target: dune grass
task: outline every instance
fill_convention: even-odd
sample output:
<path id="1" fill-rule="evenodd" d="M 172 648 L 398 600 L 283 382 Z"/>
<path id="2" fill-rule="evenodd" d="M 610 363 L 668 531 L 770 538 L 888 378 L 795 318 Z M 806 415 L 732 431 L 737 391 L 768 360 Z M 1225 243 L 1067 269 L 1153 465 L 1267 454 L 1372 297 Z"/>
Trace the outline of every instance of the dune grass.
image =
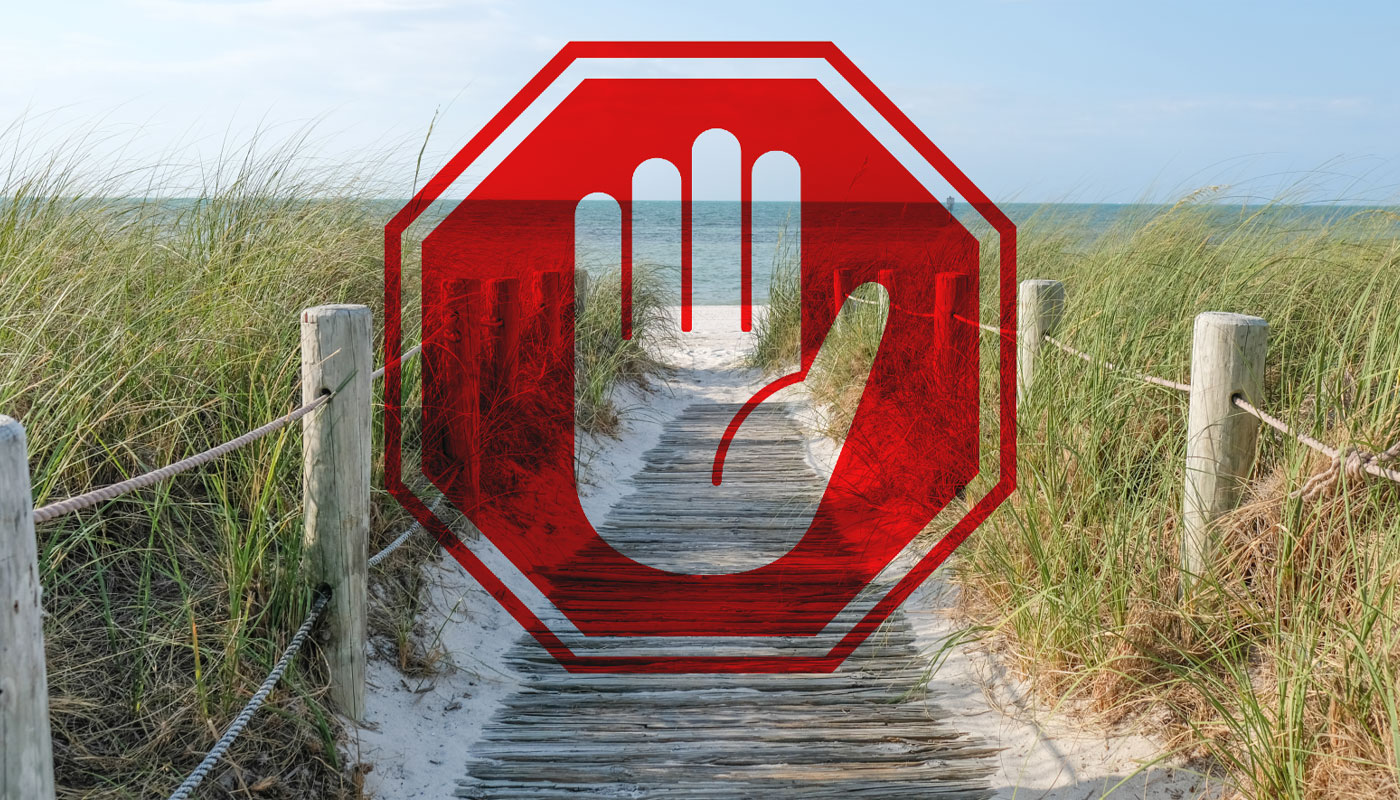
<path id="1" fill-rule="evenodd" d="M 621 411 L 614 401 L 614 391 L 623 385 L 646 391 L 653 381 L 666 373 L 667 368 L 658 358 L 658 348 L 670 335 L 669 296 L 665 289 L 662 272 L 640 263 L 632 270 L 632 326 L 630 339 L 623 339 L 621 327 L 621 280 L 619 271 L 598 272 L 589 282 L 582 313 L 576 320 L 576 419 L 580 428 L 591 433 L 616 435 L 621 422 Z"/>
<path id="2" fill-rule="evenodd" d="M 162 183 L 164 168 L 102 175 L 103 163 L 81 147 L 43 154 L 0 136 L 9 151 L 0 174 L 0 409 L 27 426 L 36 504 L 57 499 L 189 456 L 287 412 L 299 402 L 298 311 L 307 306 L 341 301 L 383 305 L 382 233 L 388 207 L 367 197 L 368 177 L 325 170 L 295 142 L 268 149 L 255 140 L 202 167 L 197 185 L 177 188 Z M 294 426 L 171 482 L 38 526 L 57 778 L 61 797 L 162 798 L 180 782 L 255 689 L 305 614 L 309 597 L 297 580 L 302 531 L 299 427 Z M 338 723 L 322 704 L 326 677 L 313 647 L 295 661 L 278 691 L 201 790 L 201 797 L 357 797 L 360 770 L 337 752 Z M 435 549 L 423 539 L 398 552 L 375 572 L 374 627 L 406 669 L 431 669 L 431 655 L 414 650 L 413 620 L 421 564 Z M 634 379 L 651 367 L 617 352 L 635 350 L 635 343 L 588 339 L 589 362 L 610 365 L 588 371 L 587 403 L 594 418 L 616 424 L 607 396 L 613 381 Z M 407 522 L 397 503 L 376 487 L 371 550 L 385 545 Z M 133 175 L 147 197 L 187 194 L 192 200 L 132 198 Z M 644 296 L 638 303 L 642 320 L 655 313 Z M 406 367 L 406 386 L 417 380 L 413 364 Z M 383 486 L 376 456 L 374 487 Z M 416 286 L 409 263 L 404 286 Z"/>
<path id="3" fill-rule="evenodd" d="M 1019 489 L 958 552 L 955 567 L 967 615 L 1005 649 L 1005 655 L 1055 705 L 1108 721 L 1127 719 L 1163 734 L 1166 749 L 1224 767 L 1241 796 L 1258 799 L 1388 797 L 1400 795 L 1400 487 L 1383 480 L 1352 481 L 1314 504 L 1289 496 L 1326 461 L 1289 438 L 1264 430 L 1246 503 L 1219 525 L 1213 561 L 1190 604 L 1178 603 L 1178 549 L 1187 404 L 1185 395 L 1047 350 L 1031 401 L 1020 410 Z M 1231 208 L 1192 199 L 1098 232 L 1078 230 L 1063 220 L 1035 219 L 1020 227 L 1020 277 L 1063 279 L 1070 298 L 1060 336 L 1069 344 L 1143 372 L 1189 382 L 1190 330 L 1195 313 L 1221 309 L 1261 316 L 1271 322 L 1265 409 L 1331 444 L 1380 451 L 1400 439 L 1400 222 L 1392 212 L 1340 210 L 1333 217 L 1301 216 L 1285 208 Z M 813 379 L 817 386 L 842 387 L 855 371 L 849 358 L 829 361 Z M 777 353 L 793 303 L 775 303 L 764 332 Z M 869 328 L 854 326 L 841 350 L 854 353 L 871 346 Z M 984 242 L 984 282 L 995 276 L 995 241 Z M 818 399 L 850 403 L 853 396 L 829 390 Z M 992 377 L 995 364 L 984 346 L 984 378 Z M 982 471 L 991 475 L 994 453 L 988 452 Z"/>

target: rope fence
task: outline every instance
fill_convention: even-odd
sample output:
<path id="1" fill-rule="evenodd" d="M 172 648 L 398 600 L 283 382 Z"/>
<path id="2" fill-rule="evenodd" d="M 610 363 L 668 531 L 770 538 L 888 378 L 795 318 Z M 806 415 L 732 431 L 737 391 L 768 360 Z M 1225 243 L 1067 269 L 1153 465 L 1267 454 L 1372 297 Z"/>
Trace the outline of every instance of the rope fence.
<path id="1" fill-rule="evenodd" d="M 953 319 L 959 322 L 975 326 L 984 332 L 994 333 L 1003 338 L 1009 338 L 1015 335 L 1012 332 L 1004 330 L 996 326 L 986 324 L 954 313 Z"/>
<path id="2" fill-rule="evenodd" d="M 109 485 L 33 509 L 23 429 L 16 421 L 0 416 L 0 507 L 23 507 L 31 512 L 0 515 L 0 553 L 34 551 L 34 525 L 94 507 L 123 495 L 164 482 L 235 451 L 237 451 L 322 409 L 335 409 L 340 389 L 322 391 L 289 413 L 234 438 L 170 464 Z M 22 760 L 36 768 L 23 774 L 0 774 L 0 796 L 53 796 L 50 740 L 43 641 L 38 634 L 25 644 L 33 657 L 27 659 L 32 674 L 16 676 L 17 680 L 29 680 L 36 688 L 32 707 L 20 709 L 0 708 L 0 729 L 12 725 L 15 741 L 30 749 Z M 217 765 L 275 688 L 317 624 L 332 609 L 335 592 L 330 580 L 317 589 L 311 608 L 262 684 L 195 768 L 169 797 L 170 800 L 187 800 Z M 311 347 L 331 345 L 324 351 L 330 354 L 313 360 L 313 370 L 325 382 L 337 369 L 343 369 L 345 355 L 357 347 L 369 352 L 369 310 L 363 306 L 324 307 L 303 312 L 303 364 Z M 423 528 L 419 520 L 372 557 L 365 559 L 362 543 L 359 557 L 369 567 L 379 565 Z M 368 381 L 359 381 L 349 401 L 364 401 L 366 409 L 353 413 L 366 415 L 372 398 L 367 385 L 383 377 L 390 363 L 371 371 Z M 15 605 L 16 615 L 33 617 L 32 630 L 42 630 L 38 622 L 43 616 L 38 592 Z M 355 426 L 336 424 L 316 429 L 322 439 L 346 435 L 344 429 Z M 404 351 L 394 363 L 402 364 L 420 355 L 421 344 Z M 314 313 L 325 309 L 342 320 L 322 325 L 322 319 Z M 328 383 L 343 388 L 350 384 L 353 370 Z M 23 579 L 0 570 L 0 584 Z M 326 369 L 323 362 L 340 358 L 342 367 Z M 363 511 L 363 527 L 368 530 L 368 508 Z M 307 393 L 308 374 L 303 373 L 304 399 Z M 312 417 L 306 423 L 308 436 L 315 425 Z M 439 496 L 431 507 L 435 512 L 444 498 Z M 366 416 L 361 433 L 368 437 L 368 422 Z M 340 509 L 331 508 L 331 516 L 344 515 Z M 332 683 L 337 681 L 335 664 L 332 665 Z M 37 562 L 37 552 L 23 560 Z M 13 585 L 0 585 L 0 590 L 9 590 Z M 349 326 L 342 321 L 353 316 Z"/>
<path id="3" fill-rule="evenodd" d="M 47 522 L 58 517 L 96 506 L 125 494 L 157 484 L 247 446 L 300 419 L 330 401 L 333 394 L 324 394 L 281 417 L 228 441 L 181 460 L 116 483 L 69 498 L 51 503 L 33 510 L 35 524 Z M 417 345 L 404 352 L 397 361 L 403 364 L 419 354 L 422 345 Z M 387 364 L 371 372 L 371 379 L 376 380 L 383 377 L 387 368 Z"/>
<path id="4" fill-rule="evenodd" d="M 313 605 L 280 658 L 258 689 L 199 764 L 170 796 L 168 800 L 187 800 L 211 772 L 264 703 L 304 644 L 311 631 L 326 611 L 332 597 L 332 590 L 323 589 L 318 591 Z M 182 469 L 170 471 L 170 475 L 186 470 L 252 442 L 330 402 L 336 393 L 323 394 L 284 417 L 249 433 L 164 469 L 185 465 Z M 375 567 L 422 529 L 422 522 L 415 520 L 414 524 L 376 554 L 366 560 L 367 567 Z M 72 503 L 90 495 L 112 492 L 109 497 L 95 499 L 95 503 L 119 494 L 118 488 L 134 481 L 129 481 L 64 502 Z M 396 363 L 403 363 L 416 356 L 422 346 L 415 346 L 402 354 Z M 387 368 L 387 364 L 373 371 L 370 376 L 371 381 L 382 378 Z M 443 498 L 439 496 L 432 507 L 435 512 Z M 145 485 L 159 481 L 161 477 L 152 477 Z M 154 476 L 163 471 L 157 470 L 142 477 Z M 141 487 L 133 484 L 127 491 Z"/>
<path id="5" fill-rule="evenodd" d="M 1185 392 L 1190 392 L 1190 385 L 1154 376 L 1124 367 L 1105 360 L 1099 359 L 1083 351 L 1065 344 L 1048 333 L 1044 335 L 1044 340 L 1064 352 L 1081 359 L 1091 364 L 1100 364 L 1111 370 L 1130 375 L 1146 383 Z"/>
<path id="6" fill-rule="evenodd" d="M 1400 483 L 1400 471 L 1383 466 L 1400 458 L 1400 441 L 1384 452 L 1371 454 L 1351 446 L 1341 451 L 1299 431 L 1252 405 L 1237 391 L 1229 397 L 1231 404 L 1265 424 L 1331 459 L 1329 468 L 1311 477 L 1293 496 L 1312 502 L 1330 492 L 1344 474 L 1351 480 L 1368 474 Z M 186 459 L 108 487 L 44 506 L 34 512 L 34 522 L 41 522 L 107 501 L 121 494 L 160 482 L 246 445 L 296 421 L 329 402 L 333 395 L 322 395 L 286 415 L 244 435 Z M 322 591 L 281 657 L 257 691 L 195 769 L 168 799 L 186 800 L 213 769 L 265 701 L 327 607 L 332 595 Z M 1058 318 L 1047 317 L 1036 321 L 1043 332 L 1039 338 L 1063 352 L 1087 362 L 1133 377 L 1144 383 L 1187 393 L 1193 392 L 1190 384 L 1169 380 L 1114 363 L 1064 343 L 1048 332 Z M 367 559 L 367 566 L 375 567 L 422 529 L 422 521 L 417 521 L 380 551 Z M 1002 329 L 954 314 L 955 319 L 999 336 L 1011 335 Z M 401 363 L 419 355 L 420 347 L 416 346 L 400 356 Z M 376 369 L 371 377 L 376 380 L 384 375 L 388 365 Z M 435 513 L 444 499 L 440 494 L 429 508 Z M 878 303 L 853 297 L 863 303 Z"/>
<path id="7" fill-rule="evenodd" d="M 1383 466 L 1400 458 L 1400 441 L 1382 453 L 1370 453 L 1351 446 L 1342 450 L 1327 445 L 1313 437 L 1294 430 L 1291 426 L 1257 408 L 1236 394 L 1230 399 L 1234 405 L 1278 431 L 1295 439 L 1306 446 L 1326 456 L 1331 462 L 1326 470 L 1309 478 L 1303 487 L 1291 495 L 1312 502 L 1330 492 L 1343 474 L 1356 481 L 1366 474 L 1400 483 L 1400 471 Z M 1066 343 L 1047 332 L 1041 334 L 1041 339 L 1063 352 L 1087 362 L 1133 377 L 1144 383 L 1186 393 L 1191 391 L 1190 384 L 1159 377 L 1099 358 Z M 954 320 L 1002 337 L 1011 337 L 1013 332 L 953 313 Z M 850 295 L 844 299 L 867 305 L 884 307 L 885 301 L 871 300 Z"/>
<path id="8" fill-rule="evenodd" d="M 420 353 L 422 345 L 420 344 L 412 347 L 402 353 L 397 360 L 392 363 L 402 364 L 407 362 L 415 357 Z M 371 379 L 376 380 L 383 377 L 390 364 L 386 363 L 375 370 L 371 373 Z"/>
<path id="9" fill-rule="evenodd" d="M 317 520 L 307 519 L 307 541 L 322 569 L 345 570 L 322 578 L 309 612 L 260 686 L 190 775 L 170 794 L 170 800 L 187 800 L 213 770 L 265 702 L 320 620 L 327 618 L 327 641 L 321 646 L 329 664 L 332 703 L 353 719 L 362 712 L 364 689 L 364 568 L 358 568 L 360 588 L 337 592 L 338 581 L 356 572 L 355 563 L 376 567 L 424 528 L 418 520 L 372 557 L 364 556 L 369 512 L 355 496 L 355 481 L 343 478 L 361 465 L 316 462 L 310 453 L 319 447 L 327 452 L 357 451 L 368 460 L 369 410 L 373 400 L 368 384 L 384 376 L 390 363 L 358 377 L 344 365 L 370 362 L 369 311 L 364 306 L 309 309 L 302 317 L 303 404 L 282 417 L 194 455 L 107 486 L 33 509 L 22 427 L 0 416 L 0 512 L 0 553 L 33 551 L 33 526 L 110 501 L 122 495 L 160 483 L 245 447 L 302 419 L 306 434 L 306 491 L 318 510 Z M 1292 495 L 1310 503 L 1332 492 L 1343 476 L 1354 481 L 1366 474 L 1400 483 L 1400 442 L 1379 453 L 1332 447 L 1270 415 L 1244 398 L 1261 396 L 1265 322 L 1258 318 L 1208 312 L 1197 317 L 1197 329 L 1215 324 L 1214 337 L 1197 337 L 1192 356 L 1192 375 L 1208 377 L 1197 386 L 1165 379 L 1110 362 L 1067 344 L 1051 334 L 1063 311 L 1063 285 L 1053 281 L 1026 281 L 1021 285 L 1018 331 L 1018 396 L 1030 390 L 1038 351 L 1045 342 L 1065 353 L 1146 383 L 1191 394 L 1183 539 L 1183 590 L 1205 561 L 1205 525 L 1239 499 L 1232 489 L 1202 497 L 1198 487 L 1242 483 L 1244 475 L 1224 475 L 1222 463 L 1251 470 L 1258 422 L 1292 438 L 1330 459 L 1328 468 L 1312 476 Z M 14 740 L 49 743 L 47 692 L 33 692 L 35 706 L 14 712 L 0 723 L 19 719 Z M 42 635 L 27 643 L 38 673 L 18 676 L 42 687 L 45 682 Z M 47 746 L 33 751 L 33 761 L 48 773 L 38 779 L 52 782 L 52 758 Z M 33 630 L 42 630 L 38 592 L 15 612 L 34 616 Z M 952 313 L 954 319 L 1004 338 L 1012 332 Z M 405 350 L 395 363 L 403 363 L 421 355 L 421 345 Z M 326 536 L 321 532 L 359 527 L 359 536 Z M 23 574 L 0 571 L 0 582 L 23 580 Z M 0 775 L 0 796 L 8 796 L 10 776 Z M 361 615 L 359 627 L 343 624 L 345 615 Z M 1238 448 L 1234 458 L 1220 458 L 1218 449 Z M 314 394 L 314 386 L 351 387 Z M 435 513 L 445 498 L 440 494 L 429 508 Z M 1241 418 L 1257 420 L 1241 428 Z M 8 513 L 14 507 L 31 513 Z"/>
<path id="10" fill-rule="evenodd" d="M 1231 392 L 1228 396 L 1229 403 L 1277 431 L 1294 439 L 1331 460 L 1327 469 L 1310 477 L 1301 488 L 1290 495 L 1312 503 L 1332 491 L 1344 473 L 1350 480 L 1358 480 L 1366 474 L 1400 483 L 1400 470 L 1383 466 L 1400 459 L 1400 441 L 1381 453 L 1370 453 L 1355 447 L 1340 449 L 1330 446 L 1311 436 L 1298 431 L 1283 421 L 1263 411 L 1246 400 L 1241 392 Z M 1089 363 L 1131 376 L 1145 383 L 1187 393 L 1192 392 L 1192 385 L 1159 377 L 1107 361 L 1063 342 L 1047 331 L 1058 321 L 1058 313 L 1048 314 L 1033 303 L 1024 303 L 1020 309 L 1023 331 L 1026 327 L 1027 318 L 1040 314 L 1038 322 L 1044 331 L 1039 338 L 1063 352 Z M 959 321 L 977 325 L 984 331 L 1005 335 L 1004 330 L 958 316 Z M 1038 349 L 1038 342 L 1019 341 L 1020 347 Z M 1027 281 L 1027 284 L 1059 282 Z M 1241 315 L 1222 315 L 1235 318 Z"/>
<path id="11" fill-rule="evenodd" d="M 329 402 L 333 395 L 321 395 L 310 403 L 303 405 L 284 416 L 228 441 L 184 459 L 116 483 L 69 498 L 51 503 L 34 510 L 33 517 L 36 524 L 47 522 L 56 518 L 104 503 L 122 495 L 157 484 L 247 446 L 298 420 Z"/>
<path id="12" fill-rule="evenodd" d="M 170 796 L 168 800 L 186 800 L 202 783 L 257 712 L 280 680 L 292 660 L 300 650 L 315 624 L 324 612 L 330 599 L 328 591 L 317 595 L 311 609 L 278 661 L 252 697 L 198 765 Z"/>
<path id="13" fill-rule="evenodd" d="M 1260 317 L 1224 312 L 1203 312 L 1195 317 L 1191 353 L 1191 384 L 1173 381 L 1109 362 L 1058 340 L 1052 333 L 1064 314 L 1065 290 L 1061 281 L 1028 279 L 1018 285 L 1017 394 L 1020 399 L 1031 394 L 1040 351 L 1045 343 L 1091 364 L 1099 365 L 1149 384 L 1187 393 L 1190 399 L 1188 408 L 1179 551 L 1179 601 L 1190 602 L 1200 577 L 1213 568 L 1216 545 L 1215 521 L 1239 506 L 1252 473 L 1261 422 L 1330 459 L 1327 468 L 1311 476 L 1289 497 L 1313 504 L 1334 492 L 1344 476 L 1350 481 L 1360 481 L 1366 474 L 1400 483 L 1400 471 L 1387 465 L 1400 459 L 1400 441 L 1381 453 L 1369 453 L 1354 447 L 1334 448 L 1266 413 L 1245 398 L 1262 398 L 1269 323 Z"/>
<path id="14" fill-rule="evenodd" d="M 367 560 L 367 567 L 375 567 L 422 529 L 422 520 L 415 519 L 414 523 L 398 537 L 379 552 Z M 444 500 L 446 495 L 440 495 L 429 507 L 429 512 L 436 513 Z"/>
<path id="15" fill-rule="evenodd" d="M 1310 477 L 1300 489 L 1292 493 L 1290 497 L 1299 497 L 1308 502 L 1313 502 L 1331 492 L 1344 474 L 1351 481 L 1361 480 L 1367 474 L 1400 483 L 1400 471 L 1381 466 L 1400 458 L 1400 441 L 1380 453 L 1369 453 L 1353 446 L 1341 450 L 1327 445 L 1308 435 L 1294 430 L 1289 425 L 1257 408 L 1241 397 L 1235 396 L 1231 401 L 1239 408 L 1274 429 L 1297 440 L 1330 459 L 1329 466 L 1325 470 Z"/>
<path id="16" fill-rule="evenodd" d="M 1237 407 L 1279 432 L 1294 438 L 1302 444 L 1331 459 L 1328 469 L 1311 477 L 1300 490 L 1291 495 L 1313 502 L 1335 486 L 1341 474 L 1345 473 L 1352 480 L 1360 479 L 1363 473 L 1400 483 L 1400 470 L 1387 468 L 1381 465 L 1400 459 L 1400 441 L 1381 453 L 1370 453 L 1355 447 L 1340 449 L 1332 447 L 1309 435 L 1295 430 L 1286 423 L 1263 411 L 1239 396 L 1233 396 L 1230 401 Z M 1131 375 L 1146 383 L 1190 393 L 1191 385 L 1154 376 L 1117 365 L 1062 343 L 1051 335 L 1045 334 L 1043 339 L 1059 349 L 1092 364 L 1100 364 L 1110 369 Z M 999 330 L 990 326 L 982 326 L 995 331 Z"/>
<path id="17" fill-rule="evenodd" d="M 329 592 L 321 592 L 277 663 L 256 692 L 224 733 L 215 743 L 201 762 L 167 800 L 186 800 L 203 781 L 243 730 L 277 684 L 288 666 L 303 645 L 308 635 L 324 612 L 331 596 Z M 416 519 L 412 526 L 367 561 L 369 567 L 377 566 L 422 529 L 422 522 Z M 431 511 L 436 512 L 446 497 L 440 494 L 430 507 Z"/>

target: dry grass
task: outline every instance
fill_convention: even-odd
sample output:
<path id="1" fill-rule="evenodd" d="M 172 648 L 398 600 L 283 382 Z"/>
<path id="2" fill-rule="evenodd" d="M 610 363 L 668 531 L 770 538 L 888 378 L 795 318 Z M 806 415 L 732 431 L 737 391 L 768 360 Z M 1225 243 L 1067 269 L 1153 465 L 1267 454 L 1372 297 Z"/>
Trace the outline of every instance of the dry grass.
<path id="1" fill-rule="evenodd" d="M 166 166 L 103 175 L 104 163 L 82 140 L 50 153 L 29 148 L 15 129 L 0 135 L 0 376 L 0 410 L 23 421 L 28 431 L 36 503 L 58 499 L 188 456 L 287 412 L 298 400 L 298 312 L 306 306 L 336 302 L 383 303 L 382 230 L 393 205 L 368 199 L 372 175 L 324 169 L 297 137 L 276 148 L 254 140 L 204 165 L 194 186 L 172 186 Z M 265 676 L 305 614 L 310 596 L 297 581 L 301 535 L 299 429 L 295 426 L 168 483 L 38 527 L 57 777 L 62 798 L 146 798 L 166 795 L 199 760 Z M 360 771 L 335 750 L 340 725 L 324 708 L 325 673 L 313 647 L 295 661 L 277 691 L 200 793 L 205 798 L 353 797 L 359 794 Z M 411 629 L 422 582 L 419 566 L 434 550 L 424 539 L 395 553 L 373 576 L 375 644 L 409 671 L 430 671 L 435 664 Z M 386 545 L 408 522 L 397 503 L 376 488 L 370 548 Z M 594 372 L 594 409 L 607 416 L 608 375 Z M 601 360 L 621 346 L 612 340 L 588 344 Z M 416 365 L 408 365 L 405 385 L 416 383 Z M 404 287 L 417 284 L 408 263 Z"/>
<path id="2" fill-rule="evenodd" d="M 632 337 L 624 340 L 621 329 L 621 279 L 618 271 L 597 275 L 590 281 L 583 312 L 576 324 L 576 419 L 583 429 L 596 434 L 617 435 L 621 411 L 613 401 L 613 392 L 617 387 L 630 386 L 643 391 L 651 388 L 652 382 L 667 373 L 667 368 L 658 358 L 658 347 L 669 334 L 668 297 L 660 271 L 639 263 L 632 272 Z"/>
<path id="3" fill-rule="evenodd" d="M 1400 487 L 1381 480 L 1356 481 L 1314 504 L 1289 496 L 1326 463 L 1291 439 L 1264 432 L 1248 502 L 1221 524 L 1214 561 L 1191 604 L 1177 603 L 1177 550 L 1186 414 L 1185 396 L 1049 351 L 1031 402 L 1021 409 L 1019 489 L 1012 499 L 961 549 L 956 567 L 968 615 L 999 639 L 1010 659 L 1049 698 L 1071 697 L 1078 707 L 1107 721 L 1130 717 L 1163 733 L 1170 750 L 1211 759 L 1230 771 L 1241 796 L 1266 800 L 1400 796 L 1400 620 L 1396 594 L 1400 563 Z M 1190 327 L 1194 314 L 1211 309 L 1256 314 L 1271 321 L 1266 408 L 1333 445 L 1382 449 L 1400 438 L 1400 246 L 1395 215 L 1385 211 L 1302 216 L 1285 207 L 1243 209 L 1201 202 L 1209 193 L 1090 236 L 1055 221 L 1033 220 L 1020 230 L 1022 277 L 1061 278 L 1069 290 L 1069 312 L 1061 333 L 1070 344 L 1135 369 L 1180 381 L 1188 380 Z M 853 371 L 838 360 L 818 380 L 839 387 Z M 994 275 L 996 251 L 994 240 L 984 245 L 984 275 Z"/>

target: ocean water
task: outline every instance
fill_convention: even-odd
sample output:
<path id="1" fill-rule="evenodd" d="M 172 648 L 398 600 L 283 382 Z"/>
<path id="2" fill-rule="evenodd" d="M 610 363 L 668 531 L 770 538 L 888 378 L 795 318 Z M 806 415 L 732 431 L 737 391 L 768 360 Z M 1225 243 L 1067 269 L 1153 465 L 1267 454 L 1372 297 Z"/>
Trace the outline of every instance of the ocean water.
<path id="1" fill-rule="evenodd" d="M 738 305 L 741 301 L 740 266 L 741 205 L 736 202 L 697 202 L 692 204 L 692 302 L 696 305 Z M 679 202 L 639 201 L 633 203 L 632 242 L 634 268 L 656 270 L 678 304 L 681 282 L 681 206 Z M 752 217 L 753 302 L 766 303 L 771 275 L 781 261 L 796 265 L 800 252 L 800 211 L 798 203 L 754 202 Z M 575 215 L 575 265 L 593 273 L 617 271 L 621 262 L 620 221 L 618 207 L 610 202 L 583 201 Z"/>
<path id="2" fill-rule="evenodd" d="M 697 305 L 728 305 L 740 303 L 740 203 L 698 200 L 692 204 L 692 257 L 693 303 Z M 801 251 L 801 205 L 795 202 L 757 202 L 753 202 L 753 302 L 766 303 L 771 275 L 779 263 L 796 264 Z M 1071 227 L 1088 240 L 1121 225 L 1141 224 L 1168 207 L 1145 204 L 1071 204 L 1009 203 L 998 206 L 1020 228 L 1039 225 Z M 679 303 L 681 204 L 673 201 L 638 201 L 633 204 L 633 263 L 659 271 Z M 594 274 L 618 270 L 621 258 L 620 217 L 615 202 L 587 200 L 579 204 L 575 217 L 576 265 Z M 1276 206 L 1267 210 L 1270 224 L 1303 230 L 1356 216 L 1361 207 L 1320 205 L 1316 206 Z M 954 203 L 954 215 L 973 235 L 984 238 L 993 232 L 976 211 L 965 204 Z M 1259 211 L 1261 207 L 1222 205 L 1206 207 L 1223 225 Z"/>
<path id="3" fill-rule="evenodd" d="M 693 303 L 697 305 L 731 305 L 740 303 L 740 203 L 698 200 L 692 204 Z M 1170 207 L 1162 205 L 1137 204 L 1003 203 L 997 205 L 1025 235 L 1040 226 L 1071 229 L 1088 241 L 1119 226 L 1137 227 Z M 637 201 L 633 203 L 633 257 L 635 267 L 658 271 L 676 303 L 680 303 L 681 203 L 674 201 Z M 769 282 L 777 263 L 797 264 L 801 251 L 801 214 L 798 202 L 753 202 L 753 303 L 767 302 Z M 1389 215 L 1394 236 L 1400 237 L 1400 216 L 1392 206 L 1299 205 L 1251 206 L 1224 204 L 1199 206 L 1223 225 L 1263 212 L 1268 223 L 1278 229 L 1304 232 L 1353 219 L 1376 219 L 1373 210 Z M 576 265 L 594 275 L 618 271 L 621 257 L 621 225 L 618 207 L 613 201 L 584 200 L 575 213 Z M 980 240 L 993 232 L 976 211 L 960 201 L 953 206 L 954 217 Z M 418 226 L 425 233 L 455 206 L 454 200 L 433 203 Z M 407 201 L 375 200 L 377 213 L 381 206 L 386 220 Z"/>

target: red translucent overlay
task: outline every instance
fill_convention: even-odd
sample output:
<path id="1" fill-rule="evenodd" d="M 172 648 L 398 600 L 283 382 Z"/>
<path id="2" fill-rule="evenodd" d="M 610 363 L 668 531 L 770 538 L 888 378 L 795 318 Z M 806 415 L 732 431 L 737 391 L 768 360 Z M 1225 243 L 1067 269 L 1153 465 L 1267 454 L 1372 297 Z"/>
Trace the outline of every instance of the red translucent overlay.
<path id="1" fill-rule="evenodd" d="M 423 409 L 422 473 L 586 636 L 815 636 L 862 591 L 979 470 L 979 347 L 979 243 L 817 79 L 587 79 L 567 95 L 424 240 L 422 251 Z M 622 207 L 622 331 L 630 331 L 632 172 L 648 158 L 665 158 L 680 169 L 682 206 L 681 327 L 689 330 L 691 291 L 689 216 L 691 148 L 698 135 L 715 127 L 731 132 L 741 145 L 741 277 L 745 327 L 752 298 L 750 219 L 752 165 L 764 152 L 787 152 L 801 166 L 801 368 L 754 395 L 717 443 L 713 482 L 722 484 L 725 450 L 747 411 L 778 389 L 804 379 L 848 292 L 867 281 L 882 285 L 890 298 L 885 333 L 835 471 L 804 536 L 792 550 L 768 565 L 737 574 L 685 575 L 645 566 L 619 553 L 599 536 L 579 505 L 574 462 L 574 216 L 580 199 L 606 192 Z M 834 669 L 1014 487 L 1014 342 L 1006 336 L 986 340 L 1000 354 L 1000 480 L 904 578 L 824 657 L 609 657 L 575 654 L 463 545 L 405 484 L 401 470 L 401 251 L 403 230 L 573 61 L 584 57 L 826 59 L 994 228 L 1000 236 L 1000 276 L 1000 328 L 1014 331 L 1015 228 L 834 46 L 822 43 L 577 43 L 567 46 L 386 228 L 386 474 L 390 489 L 565 667 L 580 671 L 823 671 Z"/>

